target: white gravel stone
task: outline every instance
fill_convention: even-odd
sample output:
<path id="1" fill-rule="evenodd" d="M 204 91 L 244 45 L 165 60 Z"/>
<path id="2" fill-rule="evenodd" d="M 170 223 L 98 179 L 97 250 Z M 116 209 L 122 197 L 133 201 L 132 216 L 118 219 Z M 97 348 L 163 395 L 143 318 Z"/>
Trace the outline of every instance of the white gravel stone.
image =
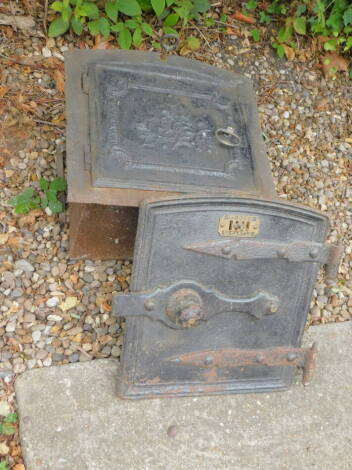
<path id="1" fill-rule="evenodd" d="M 57 306 L 59 302 L 59 298 L 57 297 L 53 297 L 49 298 L 46 302 L 46 305 L 51 308 L 55 307 Z"/>
<path id="2" fill-rule="evenodd" d="M 34 267 L 27 261 L 23 259 L 22 259 L 15 261 L 15 268 L 25 272 L 32 272 L 34 271 Z"/>

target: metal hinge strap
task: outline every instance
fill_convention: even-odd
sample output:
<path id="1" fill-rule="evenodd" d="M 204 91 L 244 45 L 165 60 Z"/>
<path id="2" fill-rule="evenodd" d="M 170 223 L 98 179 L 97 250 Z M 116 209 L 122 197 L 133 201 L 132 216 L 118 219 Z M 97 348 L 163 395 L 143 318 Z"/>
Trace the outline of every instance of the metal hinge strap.
<path id="1" fill-rule="evenodd" d="M 313 377 L 316 365 L 317 351 L 316 342 L 309 348 L 278 347 L 269 349 L 230 349 L 210 350 L 188 353 L 170 357 L 165 360 L 181 366 L 192 366 L 209 369 L 224 368 L 230 368 L 252 366 L 259 366 L 257 365 L 272 367 L 282 366 L 303 368 L 303 372 L 302 383 L 305 385 L 309 383 Z"/>
<path id="2" fill-rule="evenodd" d="M 228 240 L 212 241 L 184 246 L 185 249 L 201 253 L 220 257 L 233 260 L 274 259 L 284 259 L 290 262 L 314 262 L 326 265 L 326 272 L 328 280 L 333 280 L 336 276 L 343 251 L 343 247 L 330 244 L 302 241 L 297 241 L 289 243 L 284 243 L 261 240 L 246 240 L 242 239 Z"/>

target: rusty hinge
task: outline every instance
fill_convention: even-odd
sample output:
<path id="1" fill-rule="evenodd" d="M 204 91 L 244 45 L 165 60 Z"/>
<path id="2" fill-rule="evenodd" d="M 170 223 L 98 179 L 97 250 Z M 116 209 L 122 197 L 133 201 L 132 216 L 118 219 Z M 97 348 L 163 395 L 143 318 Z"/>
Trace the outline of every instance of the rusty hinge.
<path id="1" fill-rule="evenodd" d="M 166 360 L 182 366 L 193 366 L 210 369 L 225 368 L 231 368 L 249 366 L 267 366 L 271 367 L 280 366 L 286 366 L 302 368 L 303 372 L 302 382 L 305 386 L 310 382 L 314 374 L 316 365 L 317 349 L 316 342 L 309 348 L 278 347 L 269 349 L 230 349 L 210 350 L 188 353 L 167 358 Z M 209 377 L 215 374 L 208 374 Z"/>
<path id="2" fill-rule="evenodd" d="M 267 259 L 285 259 L 290 262 L 316 262 L 326 265 L 326 273 L 328 281 L 332 281 L 336 278 L 343 251 L 343 247 L 331 244 L 306 241 L 296 241 L 289 243 L 285 243 L 262 240 L 231 239 L 231 240 L 212 241 L 184 246 L 185 249 L 206 254 L 234 260 Z"/>

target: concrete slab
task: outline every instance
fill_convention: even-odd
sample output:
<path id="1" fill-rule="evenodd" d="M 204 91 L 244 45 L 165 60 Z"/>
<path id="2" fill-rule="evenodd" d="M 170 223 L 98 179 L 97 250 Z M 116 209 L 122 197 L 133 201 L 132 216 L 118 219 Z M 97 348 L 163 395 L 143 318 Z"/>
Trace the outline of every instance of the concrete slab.
<path id="1" fill-rule="evenodd" d="M 316 340 L 319 345 L 318 369 L 313 383 L 307 387 L 297 384 L 290 391 L 272 394 L 240 395 L 212 397 L 133 401 L 121 401 L 116 397 L 117 363 L 113 360 L 99 360 L 93 362 L 34 370 L 25 373 L 16 381 L 16 393 L 19 405 L 21 441 L 27 470 L 190 470 L 194 468 L 201 470 L 350 470 L 352 466 L 352 322 L 311 327 L 305 337 L 306 344 Z M 169 426 L 176 426 L 171 432 L 167 433 Z"/>

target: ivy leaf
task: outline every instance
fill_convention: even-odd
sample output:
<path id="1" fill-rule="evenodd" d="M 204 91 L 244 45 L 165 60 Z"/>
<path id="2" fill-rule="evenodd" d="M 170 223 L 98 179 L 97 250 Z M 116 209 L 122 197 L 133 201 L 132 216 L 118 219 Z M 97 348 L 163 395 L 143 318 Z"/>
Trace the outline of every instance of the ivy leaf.
<path id="1" fill-rule="evenodd" d="M 297 33 L 302 35 L 306 34 L 306 18 L 304 17 L 296 17 L 298 18 L 294 18 L 293 23 L 294 28 L 296 32 Z"/>
<path id="2" fill-rule="evenodd" d="M 148 23 L 142 23 L 141 27 L 142 27 L 143 32 L 148 35 L 151 36 L 153 35 L 153 31 L 151 27 Z"/>
<path id="3" fill-rule="evenodd" d="M 99 21 L 97 20 L 93 20 L 87 23 L 90 33 L 94 36 L 98 35 L 100 33 L 99 26 Z"/>
<path id="4" fill-rule="evenodd" d="M 63 21 L 68 23 L 72 13 L 72 11 L 71 7 L 67 6 L 69 7 L 63 9 L 61 15 L 62 13 L 62 17 Z"/>
<path id="5" fill-rule="evenodd" d="M 168 26 L 170 27 L 174 26 L 178 23 L 179 19 L 179 15 L 175 13 L 172 13 L 165 18 L 164 22 L 164 26 Z"/>
<path id="6" fill-rule="evenodd" d="M 5 423 L 0 424 L 0 432 L 1 434 L 10 435 L 14 434 L 16 432 L 16 428 L 12 423 L 8 423 L 4 422 Z"/>
<path id="7" fill-rule="evenodd" d="M 122 49 L 130 49 L 132 42 L 132 37 L 130 31 L 126 28 L 125 27 L 119 32 L 118 41 L 119 45 L 121 48 Z"/>
<path id="8" fill-rule="evenodd" d="M 285 54 L 285 50 L 282 44 L 274 43 L 272 45 L 275 50 L 276 48 L 276 52 L 278 56 L 278 57 L 283 58 Z"/>
<path id="9" fill-rule="evenodd" d="M 117 2 L 108 1 L 105 5 L 105 11 L 108 17 L 114 22 L 118 21 L 117 20 L 118 14 L 118 6 Z"/>
<path id="10" fill-rule="evenodd" d="M 99 30 L 101 34 L 102 34 L 104 38 L 108 38 L 108 37 L 110 33 L 110 25 L 107 19 L 103 17 L 102 17 L 98 19 L 99 25 Z M 66 182 L 65 184 L 65 188 L 61 190 L 64 190 L 66 187 Z"/>
<path id="11" fill-rule="evenodd" d="M 278 40 L 281 42 L 287 42 L 291 40 L 293 30 L 291 25 L 285 25 L 287 26 L 283 26 L 279 31 L 278 36 Z"/>
<path id="12" fill-rule="evenodd" d="M 140 4 L 142 10 L 146 12 L 152 11 L 151 0 L 139 0 L 139 4 Z"/>
<path id="13" fill-rule="evenodd" d="M 64 21 L 62 17 L 58 17 L 60 18 L 57 18 L 49 25 L 48 34 L 49 37 L 55 37 L 59 36 L 63 34 L 67 31 L 69 27 L 69 23 Z"/>
<path id="14" fill-rule="evenodd" d="M 299 6 L 298 4 L 295 14 L 296 17 L 299 17 L 306 12 L 307 8 L 308 7 L 304 4 L 300 4 Z"/>
<path id="15" fill-rule="evenodd" d="M 118 6 L 120 11 L 124 14 L 128 16 L 136 16 L 142 14 L 141 9 L 139 3 L 135 0 L 119 0 Z"/>
<path id="16" fill-rule="evenodd" d="M 49 185 L 48 181 L 44 178 L 40 178 L 39 181 L 39 185 L 41 190 L 45 191 L 45 190 L 49 189 Z"/>
<path id="17" fill-rule="evenodd" d="M 99 17 L 99 10 L 97 6 L 93 3 L 89 2 L 86 2 L 81 5 L 81 9 L 84 13 L 84 15 L 91 19 L 95 19 Z"/>
<path id="18" fill-rule="evenodd" d="M 81 34 L 83 30 L 83 26 L 81 22 L 78 18 L 73 17 L 71 20 L 71 25 L 73 32 L 77 35 L 81 35 Z"/>
<path id="19" fill-rule="evenodd" d="M 165 8 L 165 0 L 151 0 L 151 2 L 153 9 L 158 17 L 159 17 L 164 10 Z"/>
<path id="20" fill-rule="evenodd" d="M 60 177 L 57 177 L 53 179 L 50 184 L 50 189 L 52 190 L 59 191 L 63 191 L 65 190 L 67 185 L 65 179 L 64 179 Z"/>
<path id="21" fill-rule="evenodd" d="M 179 35 L 179 34 L 174 28 L 168 27 L 164 27 L 163 30 L 164 34 L 172 34 L 178 37 Z"/>
<path id="22" fill-rule="evenodd" d="M 140 27 L 137 27 L 134 32 L 132 37 L 133 43 L 135 47 L 139 47 L 141 45 L 142 41 L 142 31 Z"/>

